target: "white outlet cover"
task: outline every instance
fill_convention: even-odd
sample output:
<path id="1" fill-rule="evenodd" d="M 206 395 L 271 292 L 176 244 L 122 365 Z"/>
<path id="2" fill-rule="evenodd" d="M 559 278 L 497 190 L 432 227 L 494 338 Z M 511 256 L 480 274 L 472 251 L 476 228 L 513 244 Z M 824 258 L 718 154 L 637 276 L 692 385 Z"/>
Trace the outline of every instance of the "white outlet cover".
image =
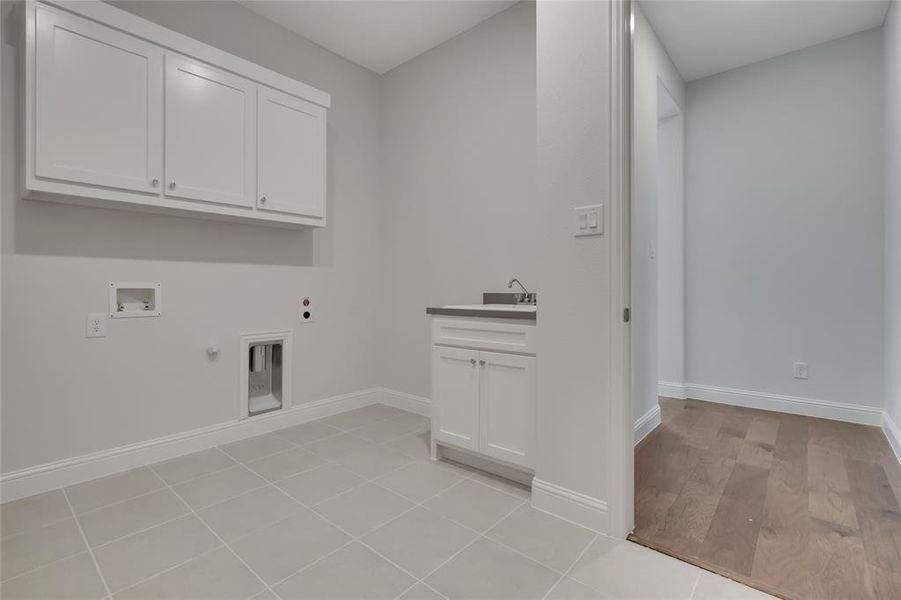
<path id="1" fill-rule="evenodd" d="M 87 315 L 85 335 L 88 338 L 99 338 L 106 337 L 106 327 L 108 318 L 106 314 L 102 313 L 92 313 Z"/>
<path id="2" fill-rule="evenodd" d="M 808 363 L 799 362 L 795 362 L 793 368 L 793 375 L 795 379 L 807 380 L 809 377 L 808 367 Z"/>
<path id="3" fill-rule="evenodd" d="M 576 207 L 574 210 L 573 235 L 576 237 L 599 236 L 604 234 L 604 208 L 603 204 Z"/>

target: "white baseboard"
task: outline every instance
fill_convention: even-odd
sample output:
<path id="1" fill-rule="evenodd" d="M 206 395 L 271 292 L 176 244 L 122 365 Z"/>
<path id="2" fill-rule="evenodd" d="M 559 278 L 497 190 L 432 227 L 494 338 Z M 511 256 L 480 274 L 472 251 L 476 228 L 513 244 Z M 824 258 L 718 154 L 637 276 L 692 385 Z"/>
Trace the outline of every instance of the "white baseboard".
<path id="1" fill-rule="evenodd" d="M 659 381 L 658 384 L 658 396 L 680 399 L 684 399 L 688 398 L 685 384 L 677 382 Z"/>
<path id="2" fill-rule="evenodd" d="M 882 429 L 898 461 L 901 462 L 901 429 L 890 417 L 887 412 L 883 412 L 883 418 Z"/>
<path id="3" fill-rule="evenodd" d="M 535 477 L 532 481 L 532 506 L 537 509 L 574 523 L 599 533 L 607 534 L 609 530 L 609 514 L 608 507 L 606 502 L 539 479 Z"/>
<path id="4" fill-rule="evenodd" d="M 692 383 L 683 384 L 687 398 L 736 406 L 787 413 L 882 427 L 883 423 L 883 409 L 879 408 L 808 398 Z"/>
<path id="5" fill-rule="evenodd" d="M 7 473 L 0 475 L 0 501 L 6 502 L 157 462 L 332 415 L 349 410 L 384 401 L 381 389 L 373 388 L 302 404 L 286 409 L 247 419 L 233 421 L 58 461 Z"/>
<path id="6" fill-rule="evenodd" d="M 634 443 L 636 445 L 657 427 L 661 424 L 661 410 L 659 404 L 655 404 L 655 406 L 636 420 L 633 427 L 634 435 Z"/>
<path id="7" fill-rule="evenodd" d="M 425 416 L 431 416 L 431 399 L 395 390 L 388 388 L 380 387 L 375 389 L 381 396 L 380 402 L 390 406 Z"/>

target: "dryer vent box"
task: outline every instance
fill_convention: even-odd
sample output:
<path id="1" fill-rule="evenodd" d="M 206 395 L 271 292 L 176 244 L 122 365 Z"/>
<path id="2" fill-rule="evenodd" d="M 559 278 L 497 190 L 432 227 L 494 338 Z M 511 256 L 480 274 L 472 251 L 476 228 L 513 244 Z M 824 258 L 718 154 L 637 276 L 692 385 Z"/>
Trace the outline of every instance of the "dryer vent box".
<path id="1" fill-rule="evenodd" d="M 240 387 L 240 395 L 241 403 L 238 417 L 241 419 L 283 409 L 290 405 L 291 391 L 291 359 L 292 333 L 287 331 L 245 334 L 241 336 L 240 351 L 241 360 Z"/>
<path id="2" fill-rule="evenodd" d="M 161 316 L 162 310 L 161 283 L 157 282 L 111 282 L 109 290 L 109 317 L 114 318 L 155 317 Z"/>

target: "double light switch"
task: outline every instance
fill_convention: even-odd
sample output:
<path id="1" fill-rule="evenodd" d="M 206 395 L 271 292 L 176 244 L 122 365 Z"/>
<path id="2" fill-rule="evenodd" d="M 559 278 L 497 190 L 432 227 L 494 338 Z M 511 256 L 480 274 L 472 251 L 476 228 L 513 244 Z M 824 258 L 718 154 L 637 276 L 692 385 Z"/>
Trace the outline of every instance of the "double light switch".
<path id="1" fill-rule="evenodd" d="M 599 235 L 603 235 L 603 204 L 577 207 L 574 210 L 574 236 L 578 237 Z"/>

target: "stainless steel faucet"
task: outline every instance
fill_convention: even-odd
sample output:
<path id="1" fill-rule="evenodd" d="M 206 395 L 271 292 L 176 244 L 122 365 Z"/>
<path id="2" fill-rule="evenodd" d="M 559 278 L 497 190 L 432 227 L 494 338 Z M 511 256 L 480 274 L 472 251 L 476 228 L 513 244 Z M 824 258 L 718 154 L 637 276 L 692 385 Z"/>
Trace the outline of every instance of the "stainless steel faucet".
<path id="1" fill-rule="evenodd" d="M 516 294 L 516 300 L 517 304 L 537 304 L 537 295 L 533 292 L 529 292 L 525 287 L 518 279 L 514 277 L 508 283 L 508 289 L 512 289 L 515 282 L 522 290 L 522 293 Z"/>

